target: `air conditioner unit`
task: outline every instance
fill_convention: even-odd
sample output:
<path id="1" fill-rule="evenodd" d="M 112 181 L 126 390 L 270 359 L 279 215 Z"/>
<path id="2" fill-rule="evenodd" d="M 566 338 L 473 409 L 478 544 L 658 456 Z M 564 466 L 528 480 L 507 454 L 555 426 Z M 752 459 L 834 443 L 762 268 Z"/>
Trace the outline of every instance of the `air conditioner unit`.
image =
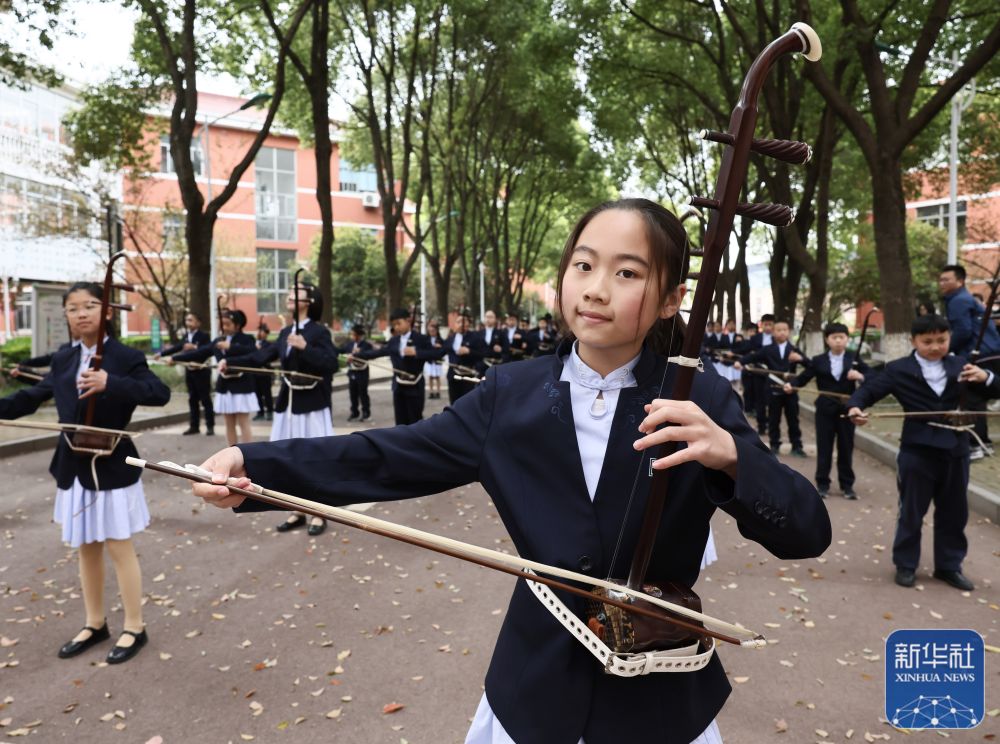
<path id="1" fill-rule="evenodd" d="M 380 205 L 380 199 L 378 194 L 373 192 L 366 192 L 362 194 L 362 204 L 364 208 L 378 208 Z"/>

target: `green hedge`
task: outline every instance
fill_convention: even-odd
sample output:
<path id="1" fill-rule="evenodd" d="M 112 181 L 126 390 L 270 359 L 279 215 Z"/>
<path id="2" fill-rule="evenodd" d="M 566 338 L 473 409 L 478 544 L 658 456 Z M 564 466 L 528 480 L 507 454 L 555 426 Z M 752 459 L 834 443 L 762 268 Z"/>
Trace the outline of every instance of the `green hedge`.
<path id="1" fill-rule="evenodd" d="M 0 349 L 4 365 L 17 364 L 31 357 L 31 337 L 16 337 L 8 341 Z"/>

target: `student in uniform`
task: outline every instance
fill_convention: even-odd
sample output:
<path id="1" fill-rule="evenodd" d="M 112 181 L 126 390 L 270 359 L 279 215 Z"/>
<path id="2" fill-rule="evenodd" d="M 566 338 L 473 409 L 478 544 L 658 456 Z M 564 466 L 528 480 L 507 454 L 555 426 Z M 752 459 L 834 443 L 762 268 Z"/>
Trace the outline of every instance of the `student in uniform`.
<path id="1" fill-rule="evenodd" d="M 475 342 L 475 334 L 469 333 L 470 314 L 463 308 L 457 312 L 455 321 L 456 327 L 444 344 L 448 360 L 447 380 L 450 405 L 454 404 L 457 400 L 474 389 L 477 383 L 474 379 L 457 379 L 475 377 L 481 356 L 480 346 Z"/>
<path id="2" fill-rule="evenodd" d="M 735 372 L 740 375 L 740 386 L 742 394 L 743 408 L 749 420 L 751 413 L 757 411 L 755 393 L 756 389 L 755 376 L 751 374 L 743 374 L 741 370 L 736 370 L 734 365 Z M 739 358 L 750 352 L 754 343 L 753 339 L 758 333 L 757 322 L 749 320 L 743 323 L 742 339 L 734 346 L 733 351 Z"/>
<path id="3" fill-rule="evenodd" d="M 844 498 L 851 500 L 858 499 L 854 488 L 855 476 L 852 465 L 854 441 L 854 423 L 845 414 L 844 398 L 820 395 L 815 400 L 815 424 L 817 443 L 817 457 L 815 481 L 819 493 L 825 499 L 829 493 L 834 444 L 836 441 L 838 480 Z M 818 390 L 848 395 L 853 393 L 869 372 L 868 366 L 852 352 L 847 351 L 848 327 L 840 323 L 828 323 L 823 332 L 828 352 L 814 356 L 792 383 L 786 383 L 784 393 L 793 394 L 792 386 L 802 387 L 815 377 Z"/>
<path id="4" fill-rule="evenodd" d="M 347 355 L 347 373 L 349 386 L 350 414 L 348 422 L 360 421 L 363 423 L 371 420 L 371 405 L 368 390 L 370 375 L 368 365 L 361 358 L 359 354 L 373 349 L 372 344 L 365 339 L 366 331 L 363 325 L 355 324 L 351 329 L 351 340 L 346 343 L 338 349 L 339 353 Z"/>
<path id="5" fill-rule="evenodd" d="M 273 390 L 272 390 L 274 379 L 266 374 L 255 375 L 256 392 L 259 409 L 252 421 L 272 421 L 274 409 Z M 255 344 L 257 352 L 262 352 L 266 355 L 272 343 L 269 339 L 270 329 L 266 323 L 261 322 L 257 330 Z M 270 367 L 270 364 L 264 366 Z"/>
<path id="6" fill-rule="evenodd" d="M 773 380 L 768 376 L 761 375 L 767 386 L 765 390 L 768 394 L 768 434 L 771 449 L 776 455 L 779 451 L 781 442 L 781 418 L 784 413 L 791 446 L 791 454 L 798 457 L 806 457 L 802 444 L 799 416 L 798 397 L 796 391 L 786 394 L 781 387 L 773 387 Z M 790 323 L 783 319 L 770 322 L 773 339 L 772 343 L 761 346 L 744 357 L 741 363 L 737 363 L 735 367 L 742 368 L 743 364 L 762 364 L 770 370 L 783 373 L 794 372 L 796 365 L 804 361 L 804 356 L 788 339 L 790 332 Z"/>
<path id="7" fill-rule="evenodd" d="M 49 467 L 57 485 L 53 520 L 62 527 L 62 540 L 78 550 L 85 619 L 83 630 L 58 650 L 59 658 L 71 658 L 110 638 L 104 598 L 104 550 L 106 546 L 115 571 L 124 614 L 122 632 L 107 656 L 107 663 L 116 664 L 130 660 L 149 640 L 143 620 L 141 570 L 131 537 L 147 528 L 150 518 L 140 478 L 141 472 L 123 463 L 126 456 L 138 456 L 132 439 L 120 439 L 111 456 L 91 457 L 72 452 L 66 437 L 61 437 Z M 137 405 L 164 406 L 170 399 L 170 389 L 148 368 L 143 353 L 119 343 L 110 333 L 104 340 L 101 370 L 90 369 L 98 342 L 103 286 L 82 281 L 71 286 L 63 297 L 63 306 L 73 334 L 81 343 L 63 347 L 53 355 L 50 372 L 37 384 L 0 400 L 0 418 L 12 419 L 34 413 L 43 402 L 54 398 L 60 423 L 82 423 L 90 398 L 97 395 L 93 426 L 118 430 L 126 428 Z"/>
<path id="8" fill-rule="evenodd" d="M 755 374 L 742 374 L 745 389 L 749 385 L 752 389 L 751 397 L 755 404 L 758 433 L 763 437 L 768 426 L 769 419 L 770 387 L 771 382 L 766 376 Z M 760 321 L 761 330 L 749 339 L 746 354 L 752 354 L 773 343 L 773 331 L 775 319 L 774 314 L 762 314 Z"/>
<path id="9" fill-rule="evenodd" d="M 512 311 L 506 315 L 504 334 L 509 352 L 509 361 L 519 361 L 527 358 L 528 344 L 526 334 L 518 327 L 518 316 L 516 312 Z"/>
<path id="10" fill-rule="evenodd" d="M 425 383 L 423 373 L 424 362 L 441 359 L 447 351 L 443 348 L 435 349 L 427 337 L 412 330 L 410 312 L 400 307 L 389 314 L 393 335 L 382 348 L 359 352 L 358 356 L 363 359 L 371 359 L 389 355 L 394 371 L 392 386 L 395 420 L 397 425 L 411 424 L 422 419 L 425 400 Z"/>
<path id="11" fill-rule="evenodd" d="M 967 433 L 942 427 L 949 420 L 907 416 L 904 420 L 897 461 L 899 500 L 897 523 L 893 546 L 893 562 L 896 568 L 895 582 L 900 586 L 913 587 L 919 565 L 922 521 L 930 504 L 934 502 L 934 577 L 964 591 L 973 591 L 974 585 L 961 571 L 968 547 L 964 530 L 968 517 L 967 489 L 969 480 L 969 437 Z M 871 378 L 855 392 L 847 403 L 849 416 L 859 425 L 867 423 L 863 410 L 891 394 L 907 412 L 956 410 L 960 399 L 960 381 L 988 397 L 1000 397 L 1000 381 L 993 373 L 967 364 L 964 358 L 948 354 L 951 333 L 948 320 L 936 314 L 916 317 L 911 328 L 912 354 L 888 363 L 881 373 Z"/>
<path id="12" fill-rule="evenodd" d="M 551 327 L 552 315 L 548 313 L 538 318 L 538 324 L 536 328 L 532 329 L 529 335 L 529 346 L 533 357 L 543 356 L 555 353 L 557 339 Z"/>
<path id="13" fill-rule="evenodd" d="M 239 485 L 274 483 L 331 504 L 423 496 L 477 481 L 490 493 L 520 555 L 551 564 L 578 567 L 598 577 L 627 575 L 651 478 L 638 480 L 628 530 L 620 534 L 629 499 L 620 487 L 650 468 L 650 448 L 669 439 L 688 444 L 651 467 L 672 469 L 671 492 L 652 557 L 651 573 L 689 585 L 696 581 L 713 512 L 720 507 L 738 522 L 741 532 L 785 559 L 820 555 L 830 543 L 831 529 L 824 505 L 811 484 L 770 454 L 747 424 L 732 388 L 711 370 L 695 375 L 691 401 L 666 400 L 677 367 L 667 366 L 666 355 L 675 352 L 683 330 L 674 327 L 685 290 L 687 236 L 679 221 L 661 206 L 641 198 L 601 204 L 582 217 L 566 243 L 558 275 L 560 307 L 571 334 L 552 356 L 488 370 L 485 381 L 442 413 L 416 424 L 325 439 L 241 446 L 219 452 L 204 463 L 217 484 L 234 475 Z M 718 654 L 700 671 L 683 674 L 650 674 L 629 679 L 611 676 L 532 594 L 524 582 L 517 583 L 487 676 L 485 690 L 466 740 L 469 744 L 578 742 L 722 742 L 715 720 L 731 689 Z M 195 485 L 195 494 L 222 508 L 243 502 L 218 485 Z M 575 613 L 584 614 L 585 599 L 562 596 Z M 623 715 L 624 710 L 655 711 L 655 715 Z"/>
<path id="14" fill-rule="evenodd" d="M 507 342 L 506 334 L 497 327 L 497 320 L 496 313 L 492 310 L 486 310 L 484 318 L 484 328 L 476 333 L 475 347 L 478 351 L 477 368 L 481 375 L 492 365 L 509 361 L 510 357 L 510 351 Z"/>
<path id="15" fill-rule="evenodd" d="M 189 411 L 189 428 L 181 434 L 186 435 L 194 435 L 200 432 L 200 409 L 204 407 L 206 430 L 206 435 L 214 436 L 214 411 L 211 395 L 211 370 L 185 368 L 185 382 L 188 393 Z M 189 311 L 185 317 L 185 335 L 180 342 L 161 350 L 154 358 L 170 357 L 182 351 L 191 351 L 211 342 L 207 332 L 201 330 L 201 318 L 195 313 Z"/>
<path id="16" fill-rule="evenodd" d="M 259 411 L 256 393 L 256 375 L 242 372 L 224 373 L 220 372 L 216 381 L 216 392 L 213 410 L 222 414 L 225 422 L 227 442 L 232 445 L 238 441 L 249 442 L 252 438 L 250 415 Z M 231 356 L 242 357 L 252 353 L 256 348 L 254 338 L 242 331 L 248 319 L 242 310 L 227 310 L 222 311 L 220 318 L 223 335 L 193 350 L 176 353 L 170 358 L 177 361 L 192 361 L 203 362 L 213 357 L 220 363 Z"/>
<path id="17" fill-rule="evenodd" d="M 439 360 L 425 362 L 424 373 L 428 383 L 428 393 L 427 397 L 430 399 L 439 399 L 441 394 L 441 387 L 442 365 Z M 429 320 L 427 327 L 427 335 L 433 348 L 438 349 L 443 349 L 445 343 L 440 333 L 438 320 Z"/>
<path id="18" fill-rule="evenodd" d="M 220 362 L 220 373 L 224 375 L 227 365 L 265 367 L 277 360 L 283 373 L 270 434 L 270 442 L 298 438 L 324 437 L 333 435 L 331 403 L 332 375 L 339 370 L 339 358 L 328 330 L 322 322 L 323 299 L 317 287 L 301 281 L 297 286 L 299 295 L 296 301 L 294 288 L 286 297 L 286 308 L 289 316 L 298 319 L 281 329 L 276 342 L 242 357 L 231 355 Z M 307 515 L 294 512 L 275 528 L 280 533 L 305 525 Z M 318 517 L 311 517 L 307 532 L 311 536 L 319 536 L 325 529 L 326 521 Z M 316 380 L 294 376 L 294 371 L 323 378 Z"/>

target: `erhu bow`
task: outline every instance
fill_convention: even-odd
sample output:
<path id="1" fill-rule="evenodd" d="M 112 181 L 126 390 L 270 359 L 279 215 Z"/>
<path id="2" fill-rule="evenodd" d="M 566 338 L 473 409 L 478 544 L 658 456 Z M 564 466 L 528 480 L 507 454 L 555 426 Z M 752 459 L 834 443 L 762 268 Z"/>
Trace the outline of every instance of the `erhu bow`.
<path id="1" fill-rule="evenodd" d="M 697 275 L 697 286 L 680 355 L 669 359 L 679 365 L 670 399 L 680 401 L 689 399 L 695 372 L 701 364 L 699 356 L 722 259 L 727 249 L 734 219 L 737 214 L 780 227 L 789 225 L 794 218 L 794 211 L 785 205 L 740 203 L 739 197 L 744 185 L 751 152 L 794 164 L 804 164 L 811 156 L 811 147 L 801 142 L 753 138 L 757 115 L 757 99 L 768 73 L 779 58 L 787 54 L 800 53 L 813 63 L 821 57 L 821 43 L 813 28 L 797 22 L 788 32 L 772 42 L 757 56 L 745 78 L 738 102 L 732 113 L 728 132 L 701 131 L 701 138 L 726 145 L 713 198 L 693 197 L 689 203 L 696 207 L 713 210 L 705 237 L 701 267 Z M 642 615 L 625 613 L 609 604 L 608 598 L 621 599 L 623 588 L 616 590 L 598 589 L 590 606 L 589 629 L 620 655 L 641 652 L 676 655 L 667 649 L 703 645 L 710 655 L 712 647 L 698 631 L 649 624 Z M 674 598 L 674 602 L 700 610 L 700 599 L 688 588 L 675 583 L 657 585 L 647 581 L 647 573 L 668 490 L 670 470 L 655 470 L 628 579 L 622 585 L 630 590 Z M 657 458 L 667 457 L 677 449 L 676 443 L 661 444 L 656 454 Z M 628 600 L 631 605 L 642 605 L 643 600 Z"/>

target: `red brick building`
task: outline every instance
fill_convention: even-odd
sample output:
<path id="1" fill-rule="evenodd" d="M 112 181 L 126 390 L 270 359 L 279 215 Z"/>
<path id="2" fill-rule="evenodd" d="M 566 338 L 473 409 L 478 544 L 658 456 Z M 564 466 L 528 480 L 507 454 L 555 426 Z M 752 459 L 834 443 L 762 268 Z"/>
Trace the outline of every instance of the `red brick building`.
<path id="1" fill-rule="evenodd" d="M 255 160 L 242 177 L 235 194 L 221 209 L 214 233 L 217 290 L 229 305 L 246 312 L 251 330 L 263 319 L 274 329 L 283 325 L 277 314 L 284 311 L 284 296 L 299 265 L 309 265 L 314 237 L 321 231 L 321 219 L 315 196 L 316 173 L 313 149 L 302 147 L 296 133 L 274 125 Z M 126 179 L 123 190 L 126 219 L 136 226 L 142 244 L 149 247 L 174 244 L 173 255 L 183 255 L 184 216 L 165 129 L 168 112 L 165 108 L 151 124 L 145 145 L 150 156 L 152 173 L 141 179 Z M 239 108 L 247 99 L 201 92 L 198 109 L 199 120 L 209 123 L 196 129 L 191 151 L 205 201 L 222 192 L 234 167 L 244 155 L 264 120 L 264 110 Z M 374 169 L 356 168 L 340 158 L 339 137 L 335 131 L 332 166 L 334 228 L 355 227 L 381 236 L 382 226 Z M 125 333 L 148 333 L 156 310 L 133 294 L 129 298 L 140 306 L 128 316 Z M 125 240 L 131 256 L 137 256 L 136 241 Z M 400 248 L 410 245 L 401 229 L 398 234 Z"/>

